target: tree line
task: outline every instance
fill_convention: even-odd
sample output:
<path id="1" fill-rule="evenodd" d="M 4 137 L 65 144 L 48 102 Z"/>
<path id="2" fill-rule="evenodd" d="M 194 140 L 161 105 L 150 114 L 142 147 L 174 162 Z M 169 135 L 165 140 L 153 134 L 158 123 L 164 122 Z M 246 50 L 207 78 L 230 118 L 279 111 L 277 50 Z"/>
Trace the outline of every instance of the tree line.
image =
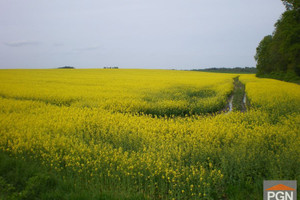
<path id="1" fill-rule="evenodd" d="M 300 0 L 281 0 L 286 7 L 286 11 L 282 14 L 280 18 L 275 25 L 275 29 L 272 35 L 268 35 L 263 38 L 259 44 L 256 50 L 255 60 L 257 61 L 257 76 L 276 76 L 280 75 L 280 77 L 274 77 L 281 79 L 286 79 L 287 76 L 298 77 L 300 76 Z"/>
<path id="2" fill-rule="evenodd" d="M 254 67 L 243 67 L 245 68 L 239 67 L 235 67 L 233 68 L 214 68 L 198 69 L 192 69 L 192 71 L 200 71 L 211 72 L 228 73 L 240 73 L 251 74 L 255 74 L 257 71 L 258 70 Z"/>

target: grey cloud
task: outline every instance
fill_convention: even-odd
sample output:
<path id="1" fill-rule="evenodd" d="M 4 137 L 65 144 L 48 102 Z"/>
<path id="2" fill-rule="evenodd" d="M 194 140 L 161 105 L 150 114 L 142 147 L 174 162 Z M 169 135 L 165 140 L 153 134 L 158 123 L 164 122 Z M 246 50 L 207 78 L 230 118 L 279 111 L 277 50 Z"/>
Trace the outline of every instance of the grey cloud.
<path id="1" fill-rule="evenodd" d="M 31 46 L 35 46 L 40 44 L 40 42 L 36 41 L 14 41 L 10 42 L 7 42 L 3 43 L 7 46 L 14 47 Z"/>

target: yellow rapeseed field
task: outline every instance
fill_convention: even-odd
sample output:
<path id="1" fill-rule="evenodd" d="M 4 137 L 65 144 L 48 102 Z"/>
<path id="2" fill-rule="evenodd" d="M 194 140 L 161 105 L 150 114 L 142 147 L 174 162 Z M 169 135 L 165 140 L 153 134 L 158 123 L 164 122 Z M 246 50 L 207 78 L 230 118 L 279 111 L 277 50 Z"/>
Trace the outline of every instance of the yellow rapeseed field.
<path id="1" fill-rule="evenodd" d="M 234 112 L 228 113 L 218 112 L 226 107 L 228 97 L 233 89 L 233 78 L 238 75 L 169 70 L 107 70 L 94 69 L 84 70 L 0 70 L 0 149 L 17 157 L 30 157 L 55 170 L 72 173 L 88 183 L 100 183 L 111 188 L 130 190 L 140 192 L 151 199 L 225 199 L 231 188 L 241 185 L 248 186 L 266 179 L 299 179 L 300 153 L 300 85 L 267 79 L 259 79 L 252 75 L 240 75 L 240 81 L 246 85 L 247 100 L 251 103 L 247 112 Z"/>

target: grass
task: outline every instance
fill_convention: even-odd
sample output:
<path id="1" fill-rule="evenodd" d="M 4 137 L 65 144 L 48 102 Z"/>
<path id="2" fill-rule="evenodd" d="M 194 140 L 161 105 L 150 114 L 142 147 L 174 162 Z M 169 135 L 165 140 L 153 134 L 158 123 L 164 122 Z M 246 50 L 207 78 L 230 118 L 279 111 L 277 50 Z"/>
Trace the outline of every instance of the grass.
<path id="1" fill-rule="evenodd" d="M 100 184 L 93 184 L 89 185 L 83 184 L 79 177 L 69 173 L 54 171 L 46 167 L 40 165 L 38 161 L 20 158 L 8 155 L 9 154 L 0 150 L 0 200 L 33 200 L 37 199 L 50 200 L 58 199 L 75 200 L 79 199 L 82 200 L 91 200 L 95 199 L 100 200 L 117 200 L 121 199 L 126 200 L 140 200 L 145 199 L 142 194 L 125 192 L 114 193 L 113 190 L 105 190 Z"/>
<path id="2" fill-rule="evenodd" d="M 229 185 L 226 192 L 227 196 L 226 195 L 225 199 L 241 199 L 245 200 L 262 199 L 263 184 L 263 180 L 258 180 L 260 181 L 256 181 L 256 183 L 245 183 L 233 185 Z M 247 189 L 247 190 L 245 189 L 246 187 Z"/>
<path id="3" fill-rule="evenodd" d="M 234 82 L 235 88 L 234 86 L 233 102 L 233 110 L 236 111 L 245 111 L 246 109 L 245 104 L 244 106 L 243 100 L 245 92 L 245 85 L 243 84 L 239 81 L 239 77 L 235 77 L 237 78 L 234 78 Z"/>
<path id="4" fill-rule="evenodd" d="M 18 158 L 14 156 L 10 156 L 6 152 L 0 151 L 0 200 L 33 200 L 37 199 L 50 200 L 63 199 L 85 200 L 123 200 L 142 200 L 147 198 L 138 193 L 121 192 L 115 193 L 113 189 L 107 190 L 103 190 L 102 185 L 93 184 L 89 185 L 81 184 L 80 178 L 76 177 L 72 174 L 64 172 L 56 172 L 46 167 L 42 167 L 37 161 L 26 159 Z M 256 184 L 252 184 L 240 185 L 240 184 L 228 186 L 224 199 L 260 199 L 260 194 L 262 190 L 262 181 L 257 181 Z"/>

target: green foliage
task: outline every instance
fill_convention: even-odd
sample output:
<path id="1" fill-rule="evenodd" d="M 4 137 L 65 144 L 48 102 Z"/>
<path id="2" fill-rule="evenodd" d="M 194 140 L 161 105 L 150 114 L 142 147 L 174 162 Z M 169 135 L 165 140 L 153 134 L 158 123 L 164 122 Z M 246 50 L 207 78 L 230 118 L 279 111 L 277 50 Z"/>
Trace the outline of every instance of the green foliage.
<path id="1" fill-rule="evenodd" d="M 20 199 L 24 200 L 29 199 L 56 199 L 54 198 L 50 198 L 51 196 L 59 194 L 59 196 L 63 196 L 64 191 L 54 191 L 58 183 L 58 176 L 50 172 L 47 172 L 36 163 L 29 163 L 24 160 L 10 157 L 6 153 L 0 152 L 0 189 L 1 193 L 0 195 L 0 199 Z"/>
<path id="2" fill-rule="evenodd" d="M 256 50 L 255 60 L 257 61 L 257 66 L 258 74 L 270 73 L 271 71 L 270 53 L 270 46 L 272 42 L 272 36 L 270 35 L 266 36 L 265 36 L 261 42 L 260 41 L 259 45 Z"/>
<path id="3" fill-rule="evenodd" d="M 108 192 L 102 189 L 106 187 L 95 182 L 91 187 L 81 183 L 80 178 L 71 173 L 67 173 L 66 171 L 60 172 L 53 171 L 45 166 L 41 166 L 39 162 L 23 157 L 23 158 L 11 156 L 0 150 L 0 200 L 52 200 L 59 199 L 66 200 L 73 199 L 88 200 L 92 199 L 103 200 L 116 200 L 122 199 L 127 200 L 131 199 L 142 200 L 146 198 L 139 193 L 131 194 L 119 192 L 120 193 Z"/>
<path id="4" fill-rule="evenodd" d="M 292 82 L 300 84 L 300 77 L 294 72 L 285 72 L 287 73 L 279 72 L 271 72 L 270 74 L 266 74 L 262 75 L 263 74 L 258 75 L 258 77 L 265 78 L 271 78 L 285 81 L 290 82 Z"/>
<path id="5" fill-rule="evenodd" d="M 289 0 L 291 1 L 284 1 L 284 3 L 287 7 L 287 11 L 283 13 L 281 17 L 275 25 L 275 29 L 272 35 L 269 35 L 263 38 L 256 50 L 255 58 L 257 62 L 257 68 L 258 70 L 257 75 L 260 76 L 273 73 L 293 73 L 298 76 L 300 76 L 300 18 L 299 1 Z"/>

